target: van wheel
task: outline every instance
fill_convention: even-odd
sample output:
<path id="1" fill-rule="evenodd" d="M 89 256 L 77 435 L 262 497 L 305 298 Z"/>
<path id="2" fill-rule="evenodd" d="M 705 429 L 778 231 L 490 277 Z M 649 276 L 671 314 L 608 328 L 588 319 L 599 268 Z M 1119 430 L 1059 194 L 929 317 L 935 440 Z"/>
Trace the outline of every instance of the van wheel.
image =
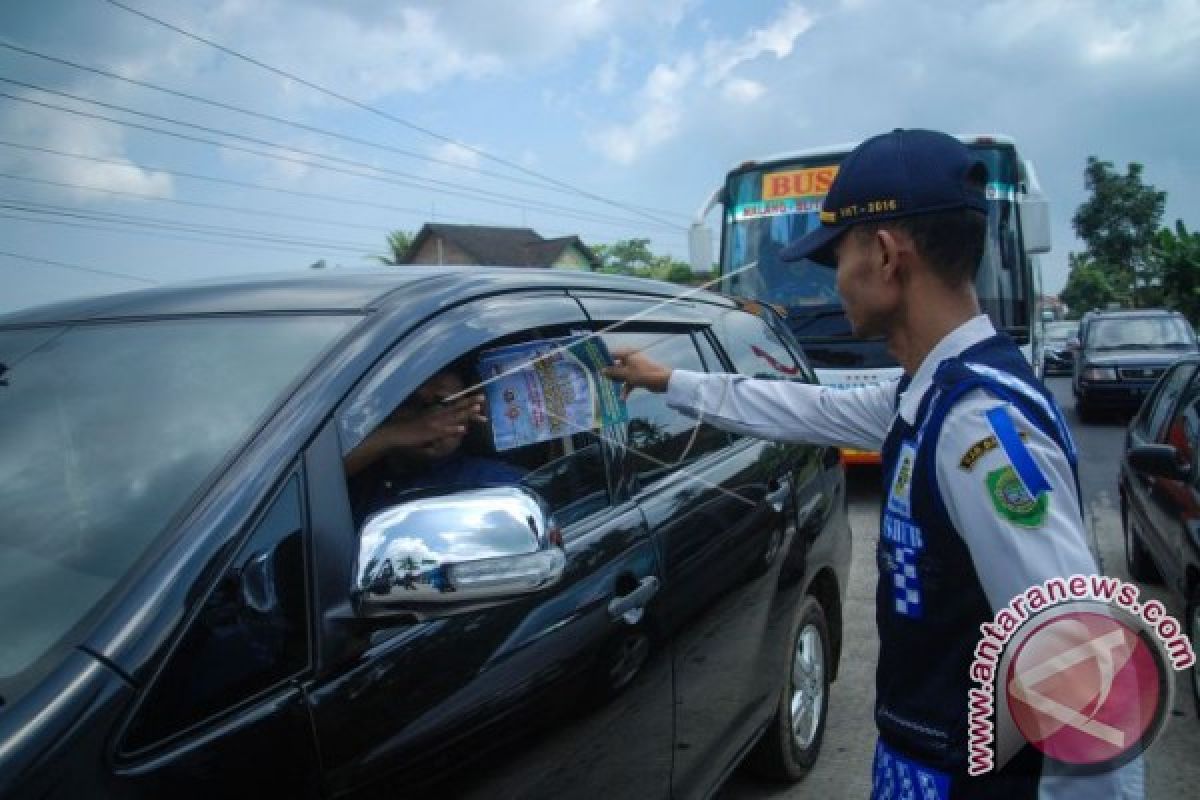
<path id="1" fill-rule="evenodd" d="M 1131 519 L 1126 503 L 1122 500 L 1121 507 L 1121 513 L 1127 566 L 1131 576 L 1134 580 L 1144 583 L 1157 583 L 1160 579 L 1160 575 L 1143 543 L 1135 525 Z"/>
<path id="2" fill-rule="evenodd" d="M 1077 396 L 1075 406 L 1077 415 L 1080 421 L 1084 423 L 1091 423 L 1096 421 L 1096 413 L 1094 408 L 1085 402 L 1082 396 Z"/>
<path id="3" fill-rule="evenodd" d="M 822 608 L 815 598 L 808 595 L 800 605 L 793 628 L 783 684 L 775 714 L 763 735 L 749 755 L 747 763 L 753 771 L 765 778 L 789 782 L 798 781 L 815 765 L 822 742 L 828 710 L 830 656 L 831 652 L 827 622 Z"/>

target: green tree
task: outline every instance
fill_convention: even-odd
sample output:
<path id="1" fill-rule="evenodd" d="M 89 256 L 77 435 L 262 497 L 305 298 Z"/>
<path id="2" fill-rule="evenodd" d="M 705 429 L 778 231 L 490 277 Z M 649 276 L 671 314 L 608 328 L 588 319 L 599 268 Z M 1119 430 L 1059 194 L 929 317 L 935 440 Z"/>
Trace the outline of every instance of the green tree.
<path id="1" fill-rule="evenodd" d="M 408 232 L 398 229 L 390 232 L 387 236 L 387 243 L 390 252 L 386 255 L 374 254 L 368 257 L 384 265 L 397 265 L 404 263 L 404 259 L 412 243 L 414 235 Z"/>
<path id="2" fill-rule="evenodd" d="M 1076 233 L 1087 245 L 1086 255 L 1089 263 L 1108 273 L 1117 299 L 1135 305 L 1145 305 L 1153 291 L 1144 289 L 1157 285 L 1159 277 L 1149 256 L 1165 206 L 1167 194 L 1142 181 L 1143 166 L 1138 163 L 1129 163 L 1124 176 L 1115 170 L 1112 163 L 1089 155 L 1085 169 L 1085 187 L 1092 194 L 1077 210 L 1071 221 Z"/>
<path id="3" fill-rule="evenodd" d="M 1154 240 L 1152 254 L 1160 276 L 1163 304 L 1184 313 L 1193 325 L 1200 325 L 1200 233 L 1188 231 L 1181 220 L 1177 220 L 1174 232 L 1167 228 L 1160 230 Z"/>
<path id="4" fill-rule="evenodd" d="M 1067 282 L 1059 297 L 1069 308 L 1073 317 L 1077 317 L 1084 312 L 1097 308 L 1103 308 L 1109 303 L 1117 300 L 1118 294 L 1113 285 L 1113 278 L 1111 271 L 1082 254 L 1071 253 L 1069 257 L 1070 269 Z"/>
<path id="5" fill-rule="evenodd" d="M 631 274 L 648 273 L 656 258 L 649 248 L 650 238 L 635 238 L 626 240 L 619 240 L 609 245 L 596 245 L 591 248 L 601 262 L 601 271 L 610 273 Z"/>
<path id="6" fill-rule="evenodd" d="M 671 266 L 666 276 L 667 281 L 683 285 L 690 285 L 695 277 L 689 264 L 675 261 Z"/>

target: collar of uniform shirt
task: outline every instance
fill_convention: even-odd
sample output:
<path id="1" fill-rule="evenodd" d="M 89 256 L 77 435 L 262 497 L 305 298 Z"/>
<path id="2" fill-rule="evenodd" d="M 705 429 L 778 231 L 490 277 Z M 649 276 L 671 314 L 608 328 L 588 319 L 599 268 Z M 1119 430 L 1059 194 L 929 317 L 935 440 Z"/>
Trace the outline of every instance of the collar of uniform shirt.
<path id="1" fill-rule="evenodd" d="M 905 392 L 901 394 L 898 406 L 899 413 L 908 425 L 914 424 L 920 402 L 931 384 L 934 373 L 942 361 L 958 355 L 971 346 L 994 335 L 996 331 L 986 314 L 980 314 L 961 325 L 942 339 L 925 358 L 916 372 Z"/>

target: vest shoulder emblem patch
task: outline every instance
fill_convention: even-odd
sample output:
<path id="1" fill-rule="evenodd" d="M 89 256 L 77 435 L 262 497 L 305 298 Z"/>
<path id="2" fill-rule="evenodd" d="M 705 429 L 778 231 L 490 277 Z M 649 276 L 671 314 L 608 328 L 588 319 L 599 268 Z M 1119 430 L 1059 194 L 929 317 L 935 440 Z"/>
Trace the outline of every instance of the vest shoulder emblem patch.
<path id="1" fill-rule="evenodd" d="M 1049 504 L 1049 493 L 1041 490 L 1036 497 L 1031 495 L 1011 465 L 1007 465 L 988 474 L 986 480 L 989 497 L 996 512 L 1004 519 L 1017 526 L 1033 529 L 1040 528 L 1045 522 Z"/>
<path id="2" fill-rule="evenodd" d="M 960 460 L 959 467 L 964 470 L 969 471 L 973 469 L 977 462 L 990 452 L 1001 446 L 995 435 L 989 434 L 976 442 L 965 451 Z M 1022 441 L 1029 439 L 1026 431 L 1019 431 L 1019 437 Z"/>

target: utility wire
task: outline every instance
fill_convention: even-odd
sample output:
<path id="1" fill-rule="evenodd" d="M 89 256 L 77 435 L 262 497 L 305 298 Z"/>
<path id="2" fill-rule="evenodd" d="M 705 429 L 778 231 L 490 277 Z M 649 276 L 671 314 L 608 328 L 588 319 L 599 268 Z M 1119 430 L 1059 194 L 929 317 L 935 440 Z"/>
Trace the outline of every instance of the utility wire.
<path id="1" fill-rule="evenodd" d="M 372 165 L 367 163 L 279 144 L 269 141 L 89 99 L 0 76 L 0 82 L 7 83 L 80 102 L 188 128 L 298 154 L 307 158 L 297 158 L 168 130 L 68 107 L 1 92 L 0 96 L 63 113 L 95 119 L 152 133 L 252 154 L 261 157 L 398 185 L 478 200 L 482 198 L 514 208 L 548 210 L 584 221 L 597 221 L 625 225 L 646 225 L 641 221 L 606 216 L 541 201 L 478 189 L 471 192 L 461 191 L 456 184 Z M 308 160 L 310 157 L 353 167 L 346 169 Z M 390 179 L 357 171 L 365 170 L 398 177 Z M 682 229 L 678 226 L 670 226 L 674 232 Z"/>
<path id="2" fill-rule="evenodd" d="M 165 221 L 157 218 L 108 212 L 84 211 L 73 207 L 38 203 L 24 203 L 7 198 L 0 198 L 0 210 L 17 211 L 41 217 L 80 219 L 85 222 L 96 222 L 123 225 L 139 230 L 153 231 L 158 230 L 205 236 L 215 236 L 221 239 L 316 249 L 333 249 L 337 251 L 362 254 L 370 251 L 370 247 L 357 243 L 296 239 L 291 237 L 262 234 L 249 230 Z"/>
<path id="3" fill-rule="evenodd" d="M 241 214 L 254 215 L 312 224 L 368 230 L 378 233 L 383 226 L 349 222 L 275 212 L 244 207 L 185 200 L 144 193 L 107 189 L 83 184 L 45 179 L 0 172 L 0 178 L 68 189 L 99 193 L 121 197 L 126 197 Z"/>
<path id="4" fill-rule="evenodd" d="M 62 268 L 86 272 L 144 283 L 150 285 L 160 285 L 160 282 L 126 273 L 52 260 L 0 250 L 0 256 L 36 263 L 40 263 Z"/>
<path id="5" fill-rule="evenodd" d="M 127 227 L 117 227 L 67 220 L 20 216 L 14 213 L 5 213 L 0 210 L 0 219 L 4 219 L 39 224 L 61 226 L 112 233 L 130 234 L 228 247 L 251 248 L 285 252 L 311 256 L 314 248 L 296 245 L 270 244 L 255 242 L 230 242 L 223 239 L 199 236 L 190 236 L 154 230 L 132 230 Z"/>
<path id="6" fill-rule="evenodd" d="M 173 230 L 232 238 L 319 248 L 338 249 L 354 252 L 363 252 L 369 247 L 358 243 L 329 240 L 296 238 L 244 229 L 182 222 L 154 217 L 79 209 L 75 207 L 41 203 L 10 198 L 0 197 L 0 208 L 25 212 L 104 222 L 111 222 L 155 229 Z"/>
<path id="7" fill-rule="evenodd" d="M 111 5 L 193 40 L 334 99 L 440 141 L 458 146 L 493 162 L 599 202 L 642 216 L 669 227 L 681 227 L 675 224 L 625 204 L 582 189 L 571 184 L 551 177 L 511 161 L 466 144 L 366 103 L 357 100 L 249 56 L 115 0 L 104 0 Z"/>
<path id="8" fill-rule="evenodd" d="M 160 173 L 180 178 L 269 192 L 325 202 L 351 205 L 360 207 L 413 215 L 424 218 L 429 216 L 429 209 L 413 208 L 362 200 L 357 198 L 340 195 L 321 194 L 172 169 L 160 166 L 141 165 L 136 167 L 151 172 Z M 65 151 L 41 146 L 0 139 L 0 147 L 7 147 L 47 155 L 132 169 L 135 165 L 127 161 Z M 440 217 L 470 224 L 497 225 L 496 221 L 451 214 L 439 213 Z M 599 243 L 610 243 L 615 240 L 589 236 L 587 240 Z M 546 231 L 553 234 L 570 235 L 570 232 Z M 38 180 L 21 176 L 20 180 Z M 667 234 L 673 238 L 683 234 Z M 87 188 L 81 185 L 77 188 Z"/>
<path id="9" fill-rule="evenodd" d="M 558 187 L 548 186 L 543 182 L 535 182 L 432 156 L 357 137 L 297 121 L 272 115 L 153 83 L 132 78 L 100 68 L 87 66 L 76 62 L 23 47 L 0 39 L 0 47 L 29 56 L 122 82 L 236 113 L 355 144 L 451 168 L 478 174 L 519 185 L 558 191 L 567 191 Z M 690 216 L 680 212 L 641 206 L 630 205 L 638 210 L 664 214 L 690 220 Z"/>

